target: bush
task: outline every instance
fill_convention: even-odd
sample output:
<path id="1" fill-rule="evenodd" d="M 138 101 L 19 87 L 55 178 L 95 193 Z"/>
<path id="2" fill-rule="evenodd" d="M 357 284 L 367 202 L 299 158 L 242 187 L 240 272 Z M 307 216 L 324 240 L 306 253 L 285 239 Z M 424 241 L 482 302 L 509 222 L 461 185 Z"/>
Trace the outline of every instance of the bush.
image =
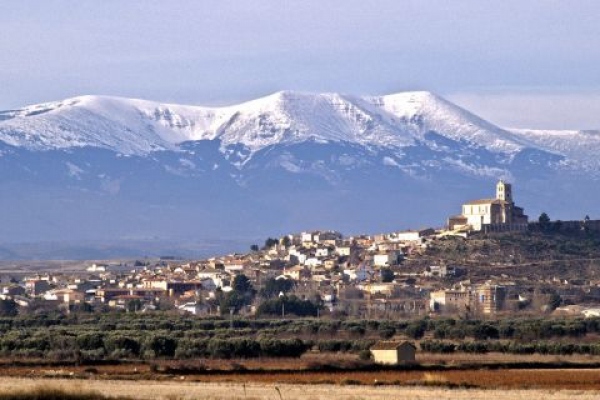
<path id="1" fill-rule="evenodd" d="M 48 388 L 38 388 L 25 391 L 14 391 L 11 393 L 0 393 L 0 400 L 103 400 L 107 399 L 120 400 L 132 399 L 125 397 L 119 397 L 107 396 L 94 392 L 80 391 L 74 392 L 66 391 L 62 389 Z"/>
<path id="2" fill-rule="evenodd" d="M 371 352 L 368 350 L 361 350 L 359 353 L 359 359 L 364 361 L 371 360 Z"/>
<path id="3" fill-rule="evenodd" d="M 177 340 L 171 337 L 154 335 L 147 339 L 144 345 L 144 349 L 147 350 L 153 351 L 156 357 L 173 357 L 175 353 L 177 346 Z"/>
<path id="4" fill-rule="evenodd" d="M 427 325 L 426 321 L 416 321 L 418 322 L 413 322 L 408 325 L 405 330 L 405 334 L 411 338 L 414 339 L 419 339 L 423 337 L 426 330 Z"/>
<path id="5" fill-rule="evenodd" d="M 396 333 L 396 329 L 393 327 L 387 327 L 383 326 L 385 327 L 380 327 L 379 332 L 379 336 L 384 339 L 388 339 L 392 338 L 395 334 Z"/>
<path id="6" fill-rule="evenodd" d="M 104 338 L 103 334 L 99 333 L 87 333 L 82 335 L 77 336 L 76 341 L 78 348 L 82 350 L 94 350 L 99 349 L 104 347 Z"/>
<path id="7" fill-rule="evenodd" d="M 263 356 L 278 357 L 299 357 L 307 351 L 308 347 L 304 342 L 299 339 L 293 339 L 289 340 L 260 340 L 260 351 Z"/>
<path id="8" fill-rule="evenodd" d="M 130 337 L 117 335 L 118 336 L 110 336 L 104 340 L 105 348 L 106 352 L 114 357 L 118 357 L 127 358 L 134 356 L 139 356 L 141 348 L 140 343 L 135 339 Z"/>
<path id="9" fill-rule="evenodd" d="M 452 343 L 440 341 L 425 340 L 420 342 L 420 346 L 423 351 L 434 353 L 452 353 L 456 350 L 456 346 Z"/>

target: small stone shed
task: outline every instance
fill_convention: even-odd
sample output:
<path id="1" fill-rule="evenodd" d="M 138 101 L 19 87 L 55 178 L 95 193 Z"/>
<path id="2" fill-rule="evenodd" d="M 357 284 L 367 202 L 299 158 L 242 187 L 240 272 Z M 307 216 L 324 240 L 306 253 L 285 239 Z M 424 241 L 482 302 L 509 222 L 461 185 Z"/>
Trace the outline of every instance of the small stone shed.
<path id="1" fill-rule="evenodd" d="M 380 364 L 397 365 L 415 364 L 415 359 L 416 349 L 415 345 L 407 341 L 402 342 L 392 341 L 380 341 L 371 347 L 370 351 L 375 362 Z"/>

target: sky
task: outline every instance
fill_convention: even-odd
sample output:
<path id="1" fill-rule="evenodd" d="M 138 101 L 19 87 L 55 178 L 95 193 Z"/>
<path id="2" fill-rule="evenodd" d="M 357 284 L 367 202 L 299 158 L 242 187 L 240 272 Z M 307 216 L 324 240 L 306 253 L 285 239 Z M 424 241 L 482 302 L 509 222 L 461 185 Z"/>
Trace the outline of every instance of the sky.
<path id="1" fill-rule="evenodd" d="M 105 0 L 101 1 L 83 0 L 23 0 L 5 5 L 0 13 L 0 110 L 87 94 L 103 94 L 185 104 L 220 105 L 236 103 L 286 89 L 310 92 L 338 92 L 359 95 L 377 95 L 409 90 L 430 90 L 503 127 L 555 129 L 600 129 L 600 40 L 600 1 L 547 1 L 505 0 L 497 2 L 474 1 L 378 0 L 229 1 L 225 0 Z"/>

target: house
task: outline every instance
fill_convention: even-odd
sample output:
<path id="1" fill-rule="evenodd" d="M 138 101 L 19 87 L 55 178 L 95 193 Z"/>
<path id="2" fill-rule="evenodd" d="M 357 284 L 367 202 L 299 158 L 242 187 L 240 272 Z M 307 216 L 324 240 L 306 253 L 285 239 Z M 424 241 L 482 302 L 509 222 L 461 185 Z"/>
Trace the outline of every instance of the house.
<path id="1" fill-rule="evenodd" d="M 370 350 L 372 356 L 375 362 L 379 364 L 396 365 L 401 365 L 414 364 L 416 360 L 415 356 L 416 352 L 416 348 L 414 344 L 406 341 L 402 342 L 390 341 L 380 341 L 373 346 Z"/>
<path id="2" fill-rule="evenodd" d="M 306 269 L 302 266 L 296 266 L 294 267 L 288 268 L 283 271 L 283 275 L 287 276 L 293 280 L 298 281 L 305 275 L 306 271 Z"/>
<path id="3" fill-rule="evenodd" d="M 472 309 L 483 314 L 493 314 L 503 309 L 506 297 L 506 287 L 487 282 L 484 284 L 476 285 L 468 289 L 463 287 L 459 290 L 445 290 L 435 291 L 430 293 L 430 310 L 437 312 L 459 312 L 465 310 Z"/>
<path id="4" fill-rule="evenodd" d="M 497 285 L 486 282 L 485 284 L 477 286 L 475 290 L 476 297 L 480 311 L 485 314 L 493 314 L 503 309 L 506 296 L 506 290 L 504 286 Z"/>
<path id="5" fill-rule="evenodd" d="M 204 304 L 199 304 L 195 302 L 189 302 L 177 306 L 177 309 L 181 311 L 189 313 L 193 315 L 201 315 L 208 314 L 210 310 L 209 307 Z"/>
<path id="6" fill-rule="evenodd" d="M 318 232 L 313 236 L 313 240 L 317 243 L 323 244 L 324 245 L 328 245 L 335 246 L 335 245 L 337 241 L 342 239 L 343 235 L 340 233 L 336 231 L 327 231 L 325 232 Z"/>
<path id="7" fill-rule="evenodd" d="M 243 272 L 246 268 L 250 267 L 250 263 L 248 260 L 239 258 L 228 258 L 223 261 L 223 263 L 225 271 L 230 272 L 234 272 L 239 273 Z"/>
<path id="8" fill-rule="evenodd" d="M 134 307 L 135 311 L 139 311 L 141 308 L 143 300 L 144 300 L 142 296 L 132 295 L 119 295 L 111 299 L 108 303 L 109 307 L 112 307 L 122 309 L 126 309 L 131 303 L 131 307 Z M 137 301 L 139 304 L 134 303 Z"/>
<path id="9" fill-rule="evenodd" d="M 313 233 L 311 232 L 302 232 L 300 235 L 300 241 L 304 244 L 312 244 L 313 242 Z"/>
<path id="10" fill-rule="evenodd" d="M 596 318 L 600 317 L 600 309 L 598 308 L 588 308 L 590 309 L 586 309 L 581 312 L 585 317 L 586 318 Z"/>
<path id="11" fill-rule="evenodd" d="M 12 285 L 6 286 L 2 288 L 2 294 L 8 296 L 12 296 L 25 295 L 26 291 L 24 290 L 26 289 L 21 286 L 17 285 Z"/>
<path id="12" fill-rule="evenodd" d="M 445 277 L 449 275 L 456 276 L 456 271 L 455 267 L 448 267 L 444 264 L 440 265 L 431 265 L 423 272 L 423 276 L 428 277 Z"/>
<path id="13" fill-rule="evenodd" d="M 418 242 L 427 236 L 431 236 L 435 234 L 435 230 L 431 228 L 416 230 L 408 230 L 404 231 L 396 232 L 390 235 L 389 240 L 393 241 L 408 242 Z"/>
<path id="14" fill-rule="evenodd" d="M 438 291 L 430 292 L 430 310 L 440 312 L 455 312 L 465 310 L 470 306 L 472 293 L 466 290 L 442 290 Z"/>
<path id="15" fill-rule="evenodd" d="M 64 303 L 72 304 L 76 304 L 84 302 L 85 293 L 77 291 L 68 289 L 61 289 L 59 290 L 55 290 L 46 292 L 43 296 L 45 300 L 55 300 Z"/>
<path id="16" fill-rule="evenodd" d="M 335 253 L 340 256 L 350 256 L 352 252 L 352 247 L 350 246 L 337 246 L 335 249 Z"/>
<path id="17" fill-rule="evenodd" d="M 306 259 L 304 263 L 305 266 L 312 268 L 323 265 L 323 261 L 319 258 L 315 257 L 311 257 L 311 258 Z"/>
<path id="18" fill-rule="evenodd" d="M 397 251 L 389 251 L 385 252 L 378 253 L 373 255 L 373 265 L 382 267 L 384 266 L 397 265 L 402 258 L 402 253 Z"/>
<path id="19" fill-rule="evenodd" d="M 371 266 L 367 264 L 363 263 L 359 267 L 355 268 L 345 269 L 343 270 L 343 274 L 348 276 L 350 281 L 356 281 L 361 282 L 366 280 L 370 278 L 373 274 L 373 270 Z"/>
<path id="20" fill-rule="evenodd" d="M 85 269 L 89 272 L 106 272 L 108 268 L 108 265 L 106 264 L 99 264 L 95 263 Z"/>
<path id="21" fill-rule="evenodd" d="M 387 297 L 393 296 L 398 290 L 399 286 L 394 283 L 370 283 L 366 284 L 360 285 L 358 286 L 367 293 L 371 295 L 379 294 L 383 295 Z"/>
<path id="22" fill-rule="evenodd" d="M 43 279 L 32 279 L 26 281 L 25 286 L 26 290 L 29 295 L 33 297 L 38 296 L 42 294 L 50 289 L 50 285 L 48 281 Z"/>
<path id="23" fill-rule="evenodd" d="M 330 255 L 331 249 L 327 247 L 318 247 L 315 251 L 315 257 L 320 258 L 324 257 L 328 257 Z"/>
<path id="24" fill-rule="evenodd" d="M 338 265 L 338 259 L 336 258 L 331 258 L 323 260 L 323 265 L 326 270 L 331 270 L 337 267 Z"/>

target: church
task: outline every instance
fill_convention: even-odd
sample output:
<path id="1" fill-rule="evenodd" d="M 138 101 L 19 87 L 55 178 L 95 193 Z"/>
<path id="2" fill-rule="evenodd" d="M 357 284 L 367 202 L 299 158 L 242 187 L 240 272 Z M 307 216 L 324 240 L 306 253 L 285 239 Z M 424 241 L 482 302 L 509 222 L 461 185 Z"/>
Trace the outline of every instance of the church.
<path id="1" fill-rule="evenodd" d="M 491 232 L 496 231 L 514 231 L 527 230 L 528 226 L 528 216 L 524 214 L 523 208 L 516 206 L 513 200 L 512 189 L 512 185 L 501 180 L 496 184 L 496 198 L 473 200 L 462 205 L 462 214 L 450 217 L 448 221 L 448 230 L 463 230 Z"/>

